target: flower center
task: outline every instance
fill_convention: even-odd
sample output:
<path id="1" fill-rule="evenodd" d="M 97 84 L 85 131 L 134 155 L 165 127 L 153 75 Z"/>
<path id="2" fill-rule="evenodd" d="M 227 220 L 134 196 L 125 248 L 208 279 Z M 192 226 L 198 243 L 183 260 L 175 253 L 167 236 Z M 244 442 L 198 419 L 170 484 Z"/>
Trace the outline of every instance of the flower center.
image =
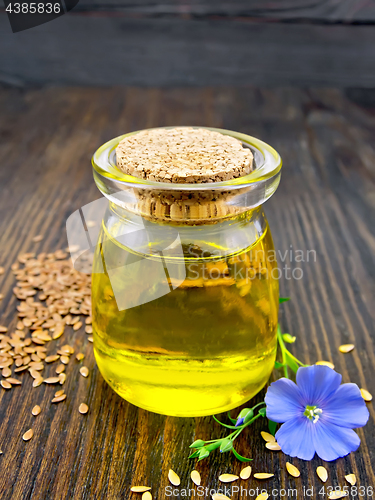
<path id="1" fill-rule="evenodd" d="M 311 406 L 307 405 L 305 410 L 304 412 L 304 416 L 305 416 L 315 424 L 319 419 L 321 414 L 323 413 L 322 409 L 321 409 L 316 406 Z"/>

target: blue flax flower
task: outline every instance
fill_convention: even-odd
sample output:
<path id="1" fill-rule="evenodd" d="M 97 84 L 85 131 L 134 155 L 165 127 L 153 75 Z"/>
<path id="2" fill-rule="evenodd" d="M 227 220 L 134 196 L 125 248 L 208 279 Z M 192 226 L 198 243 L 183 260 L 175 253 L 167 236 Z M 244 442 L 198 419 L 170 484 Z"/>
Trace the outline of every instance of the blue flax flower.
<path id="1" fill-rule="evenodd" d="M 270 420 L 283 424 L 277 432 L 275 437 L 283 452 L 291 456 L 310 461 L 316 453 L 322 459 L 328 461 L 334 460 L 356 450 L 360 444 L 359 436 L 351 429 L 364 426 L 367 422 L 369 417 L 368 410 L 357 385 L 352 383 L 341 384 L 342 376 L 330 368 L 322 365 L 314 365 L 299 368 L 296 377 L 296 383 L 286 378 L 282 378 L 271 384 L 266 394 L 267 416 Z"/>

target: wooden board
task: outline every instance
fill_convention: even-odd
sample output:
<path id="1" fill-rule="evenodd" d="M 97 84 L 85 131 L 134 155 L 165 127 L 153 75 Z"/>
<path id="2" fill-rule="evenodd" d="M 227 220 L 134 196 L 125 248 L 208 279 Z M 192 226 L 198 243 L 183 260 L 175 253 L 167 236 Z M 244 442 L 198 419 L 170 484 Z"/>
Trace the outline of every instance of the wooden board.
<path id="1" fill-rule="evenodd" d="M 355 0 L 343 0 L 339 2 L 335 0 L 326 0 L 322 2 L 314 0 L 278 0 L 274 1 L 262 0 L 178 0 L 151 1 L 147 0 L 113 0 L 109 3 L 102 0 L 81 0 L 75 8 L 75 12 L 84 11 L 90 12 L 95 11 L 108 12 L 135 13 L 143 15 L 181 15 L 204 16 L 246 16 L 285 20 L 306 20 L 326 22 L 375 22 L 375 5 L 371 2 L 359 2 Z"/>
<path id="2" fill-rule="evenodd" d="M 260 21 L 249 18 L 206 18 L 200 19 L 176 17 L 123 16 L 119 13 L 78 13 L 74 11 L 56 20 L 13 35 L 5 12 L 0 14 L 0 45 L 3 49 L 0 55 L 0 83 L 21 87 L 29 85 L 135 85 L 146 86 L 259 85 L 276 86 L 285 85 L 359 87 L 375 87 L 375 31 L 372 26 L 318 25 L 308 23 L 296 24 Z"/>
<path id="3" fill-rule="evenodd" d="M 284 163 L 281 185 L 272 199 L 265 206 L 277 248 L 283 253 L 291 249 L 316 250 L 316 261 L 300 263 L 304 277 L 299 280 L 282 279 L 281 293 L 292 297 L 291 303 L 281 306 L 280 319 L 283 329 L 299 338 L 291 350 L 308 364 L 323 359 L 332 361 L 346 382 L 354 382 L 375 394 L 374 366 L 375 362 L 374 251 L 375 172 L 374 167 L 375 100 L 373 91 L 357 91 L 346 94 L 338 90 L 241 88 L 167 89 L 111 88 L 73 88 L 29 90 L 3 89 L 0 94 L 0 264 L 7 270 L 0 278 L 0 292 L 6 296 L 0 303 L 0 323 L 14 329 L 16 301 L 12 294 L 14 280 L 9 268 L 21 251 L 53 251 L 66 246 L 65 221 L 71 213 L 100 196 L 92 178 L 90 158 L 96 148 L 111 137 L 140 128 L 165 125 L 207 125 L 238 130 L 266 140 L 281 153 Z M 92 349 L 84 332 L 68 333 L 59 340 L 85 352 L 90 374 L 87 379 L 79 376 L 77 362 L 67 365 L 66 400 L 58 405 L 49 404 L 55 389 L 45 385 L 32 389 L 29 375 L 22 376 L 23 385 L 8 391 L 0 389 L 1 500 L 80 499 L 138 499 L 128 491 L 133 484 L 150 484 L 155 498 L 164 500 L 168 469 L 173 468 L 181 477 L 183 487 L 190 486 L 189 473 L 196 465 L 202 476 L 202 484 L 217 489 L 219 472 L 240 472 L 241 466 L 230 454 L 214 454 L 198 465 L 188 459 L 189 443 L 198 438 L 208 439 L 225 435 L 225 431 L 209 417 L 192 419 L 165 417 L 137 409 L 116 395 L 103 380 L 95 365 Z M 297 488 L 299 498 L 303 498 L 303 487 L 315 487 L 316 499 L 321 485 L 314 469 L 323 462 L 318 459 L 308 462 L 292 460 L 301 470 L 301 478 L 294 480 L 285 472 L 286 455 L 266 450 L 259 434 L 266 424 L 259 421 L 238 440 L 238 452 L 253 457 L 253 471 L 273 471 L 276 477 L 263 483 L 252 479 L 243 484 L 266 489 Z M 326 466 L 329 471 L 328 486 L 345 485 L 344 474 L 356 473 L 358 485 L 374 486 L 374 408 L 369 404 L 371 417 L 367 426 L 357 431 L 362 441 L 359 451 Z M 345 355 L 338 351 L 339 344 L 355 343 L 355 351 Z M 32 425 L 34 429 L 34 438 L 25 444 L 21 435 Z M 91 410 L 84 417 L 77 410 L 83 400 Z M 30 411 L 35 404 L 42 406 L 42 412 L 35 420 Z M 44 235 L 44 241 L 33 243 L 31 239 L 38 234 Z"/>

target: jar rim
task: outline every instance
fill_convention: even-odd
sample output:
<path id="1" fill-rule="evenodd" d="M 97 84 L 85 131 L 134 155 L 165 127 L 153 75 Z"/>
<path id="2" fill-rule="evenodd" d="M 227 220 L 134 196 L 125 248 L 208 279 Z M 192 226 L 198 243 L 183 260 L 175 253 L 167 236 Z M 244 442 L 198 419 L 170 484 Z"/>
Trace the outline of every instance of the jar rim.
<path id="1" fill-rule="evenodd" d="M 231 136 L 241 141 L 244 145 L 252 150 L 256 167 L 252 172 L 247 175 L 224 181 L 199 183 L 175 183 L 155 181 L 139 178 L 125 173 L 119 170 L 116 165 L 115 152 L 117 146 L 121 140 L 132 135 L 137 134 L 140 130 L 127 133 L 112 139 L 99 147 L 92 157 L 92 164 L 95 174 L 100 176 L 99 189 L 103 192 L 101 188 L 103 181 L 115 182 L 118 188 L 140 187 L 144 189 L 156 189 L 166 191 L 188 191 L 221 190 L 224 188 L 227 190 L 233 190 L 247 187 L 255 187 L 254 184 L 268 182 L 279 174 L 282 167 L 282 160 L 280 156 L 274 148 L 259 139 L 245 134 L 224 129 L 208 127 L 195 126 L 190 128 L 205 129 Z M 170 129 L 176 127 L 170 126 L 168 127 L 156 127 Z M 274 184 L 276 190 L 278 182 Z"/>

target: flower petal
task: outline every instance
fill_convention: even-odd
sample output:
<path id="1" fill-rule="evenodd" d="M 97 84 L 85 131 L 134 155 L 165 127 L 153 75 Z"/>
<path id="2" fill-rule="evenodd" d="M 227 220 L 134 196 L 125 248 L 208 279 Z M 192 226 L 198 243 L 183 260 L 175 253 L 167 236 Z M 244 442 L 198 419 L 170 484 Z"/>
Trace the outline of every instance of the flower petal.
<path id="1" fill-rule="evenodd" d="M 271 420 L 275 422 L 281 423 L 301 415 L 305 409 L 301 395 L 301 394 L 296 384 L 290 380 L 285 378 L 282 378 L 271 384 L 267 391 L 265 398 L 265 402 L 267 406 L 267 417 Z"/>
<path id="2" fill-rule="evenodd" d="M 297 386 L 299 388 L 304 399 L 305 405 L 314 405 L 319 406 L 337 390 L 340 385 L 342 379 L 341 375 L 330 368 L 322 365 L 314 365 L 306 367 L 302 367 L 298 369 L 296 377 Z"/>
<path id="3" fill-rule="evenodd" d="M 357 434 L 351 429 L 345 428 L 320 420 L 315 424 L 311 424 L 315 426 L 313 437 L 313 441 L 316 452 L 320 458 L 327 461 L 331 461 L 341 457 L 345 456 L 351 452 L 357 450 L 360 444 L 360 440 Z"/>
<path id="4" fill-rule="evenodd" d="M 324 421 L 346 428 L 355 428 L 364 426 L 367 422 L 369 418 L 369 412 L 366 406 L 366 404 L 357 385 L 352 383 L 345 383 L 339 387 L 335 393 L 322 405 L 323 412 L 321 418 Z"/>
<path id="5" fill-rule="evenodd" d="M 315 448 L 313 440 L 313 428 L 314 424 L 304 416 L 302 417 L 292 419 L 283 424 L 277 432 L 275 437 L 283 452 L 293 457 L 297 457 L 304 460 L 311 460 L 315 454 Z"/>

